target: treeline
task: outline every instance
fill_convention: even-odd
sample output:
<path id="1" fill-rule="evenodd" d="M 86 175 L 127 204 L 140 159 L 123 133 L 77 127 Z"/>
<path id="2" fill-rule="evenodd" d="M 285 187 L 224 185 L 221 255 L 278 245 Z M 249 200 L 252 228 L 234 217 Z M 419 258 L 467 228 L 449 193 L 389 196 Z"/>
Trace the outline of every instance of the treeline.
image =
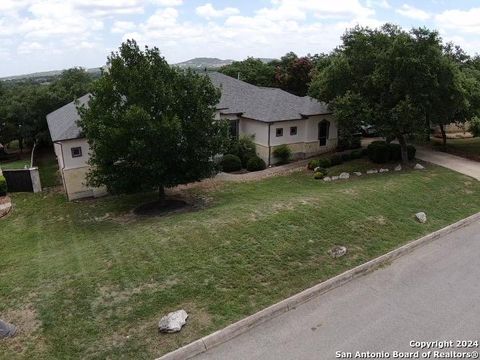
<path id="1" fill-rule="evenodd" d="M 472 133 L 478 134 L 480 107 L 480 56 L 469 56 L 463 49 L 451 43 L 444 43 L 438 32 L 423 28 L 415 28 L 407 32 L 396 25 L 386 24 L 380 28 L 372 29 L 358 26 L 347 31 L 341 38 L 342 43 L 328 54 L 300 57 L 293 53 L 288 53 L 278 61 L 265 64 L 253 58 L 231 64 L 220 69 L 223 73 L 256 85 L 278 87 L 297 95 L 308 95 L 328 103 L 340 123 L 344 137 L 357 131 L 360 125 L 371 124 L 383 135 L 390 139 L 397 139 L 402 145 L 409 136 L 429 137 L 433 126 L 439 126 L 446 144 L 445 125 L 470 121 Z"/>
<path id="2" fill-rule="evenodd" d="M 63 72 L 51 82 L 42 84 L 32 80 L 9 82 L 0 82 L 0 144 L 6 145 L 17 139 L 20 149 L 31 146 L 34 142 L 48 144 L 50 140 L 46 118 L 47 114 L 83 95 L 89 91 L 94 78 L 84 68 L 72 68 Z"/>
<path id="3" fill-rule="evenodd" d="M 315 73 L 317 68 L 321 68 L 329 60 L 329 55 L 325 54 L 308 55 L 300 57 L 293 52 L 289 52 L 278 60 L 274 60 L 267 63 L 259 59 L 250 57 L 242 61 L 236 61 L 229 65 L 224 66 L 219 69 L 221 73 L 237 78 L 254 85 L 266 87 L 278 87 L 299 96 L 303 96 L 307 95 L 310 83 Z"/>

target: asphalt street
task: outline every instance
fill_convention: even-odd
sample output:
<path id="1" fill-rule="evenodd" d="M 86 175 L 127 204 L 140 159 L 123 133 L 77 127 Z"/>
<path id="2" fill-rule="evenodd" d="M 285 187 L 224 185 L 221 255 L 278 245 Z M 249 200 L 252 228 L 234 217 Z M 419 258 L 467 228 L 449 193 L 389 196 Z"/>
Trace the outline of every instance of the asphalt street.
<path id="1" fill-rule="evenodd" d="M 339 287 L 294 309 L 194 358 L 200 360 L 229 359 L 233 360 L 320 359 L 357 358 L 358 353 L 375 353 L 375 359 L 395 358 L 395 350 L 402 354 L 415 354 L 419 350 L 418 357 L 430 351 L 424 358 L 435 358 L 435 353 L 470 352 L 475 359 L 475 351 L 480 351 L 474 342 L 462 344 L 473 347 L 465 348 L 456 346 L 440 349 L 445 343 L 434 344 L 428 349 L 420 349 L 421 342 L 434 341 L 480 340 L 480 223 L 477 222 L 432 242 L 396 260 L 391 264 Z"/>

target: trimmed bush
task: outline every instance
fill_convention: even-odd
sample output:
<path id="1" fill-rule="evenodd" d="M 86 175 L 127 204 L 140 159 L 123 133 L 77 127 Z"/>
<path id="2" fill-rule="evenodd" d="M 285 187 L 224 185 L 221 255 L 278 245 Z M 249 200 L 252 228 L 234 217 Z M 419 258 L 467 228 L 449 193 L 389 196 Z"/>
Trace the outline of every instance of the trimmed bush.
<path id="1" fill-rule="evenodd" d="M 266 164 L 264 161 L 264 160 L 257 156 L 254 156 L 249 159 L 247 163 L 246 169 L 251 172 L 263 170 L 266 168 Z"/>
<path id="2" fill-rule="evenodd" d="M 319 166 L 319 160 L 317 159 L 313 159 L 309 161 L 307 166 L 308 170 L 314 170 L 315 168 Z"/>
<path id="3" fill-rule="evenodd" d="M 246 168 L 248 160 L 253 157 L 257 157 L 256 150 L 256 146 L 251 137 L 246 136 L 242 136 L 238 139 L 233 139 L 229 149 L 229 153 L 237 156 L 241 159 L 242 167 Z"/>
<path id="4" fill-rule="evenodd" d="M 331 155 L 330 160 L 331 166 L 339 165 L 343 163 L 342 157 L 343 156 L 335 154 L 337 155 Z"/>
<path id="5" fill-rule="evenodd" d="M 388 144 L 389 150 L 389 160 L 394 162 L 401 161 L 401 148 L 400 144 L 393 143 L 389 143 L 391 144 Z"/>
<path id="6" fill-rule="evenodd" d="M 231 172 L 238 171 L 242 169 L 242 164 L 240 159 L 238 156 L 231 154 L 228 154 L 224 155 L 221 161 L 221 167 L 224 172 Z"/>
<path id="7" fill-rule="evenodd" d="M 352 159 L 358 159 L 362 158 L 363 154 L 364 155 L 362 150 L 355 150 L 350 153 L 351 160 Z"/>
<path id="8" fill-rule="evenodd" d="M 390 149 L 387 143 L 383 141 L 375 141 L 370 144 L 369 144 L 367 148 L 368 152 L 368 156 L 371 161 L 375 163 L 385 163 L 389 161 L 390 157 Z"/>
<path id="9" fill-rule="evenodd" d="M 7 193 L 7 183 L 5 177 L 1 176 L 0 177 L 0 196 L 5 196 Z"/>
<path id="10" fill-rule="evenodd" d="M 475 137 L 479 137 L 480 135 L 480 118 L 476 116 L 469 121 L 468 131 Z"/>
<path id="11" fill-rule="evenodd" d="M 322 179 L 326 176 L 323 172 L 319 171 L 317 172 L 315 172 L 314 175 L 314 179 Z"/>
<path id="12" fill-rule="evenodd" d="M 283 144 L 275 148 L 273 152 L 274 157 L 278 158 L 279 159 L 278 164 L 286 164 L 290 160 L 291 154 L 291 150 L 287 145 Z"/>
<path id="13" fill-rule="evenodd" d="M 324 168 L 328 168 L 332 166 L 331 160 L 328 158 L 322 158 L 318 160 L 318 166 Z"/>
<path id="14" fill-rule="evenodd" d="M 352 158 L 351 159 L 351 154 L 349 153 L 345 153 L 341 154 L 341 157 L 343 162 L 347 162 L 351 160 Z"/>
<path id="15" fill-rule="evenodd" d="M 407 145 L 407 148 L 408 160 L 412 161 L 413 160 L 414 160 L 416 153 L 416 148 L 412 145 Z"/>

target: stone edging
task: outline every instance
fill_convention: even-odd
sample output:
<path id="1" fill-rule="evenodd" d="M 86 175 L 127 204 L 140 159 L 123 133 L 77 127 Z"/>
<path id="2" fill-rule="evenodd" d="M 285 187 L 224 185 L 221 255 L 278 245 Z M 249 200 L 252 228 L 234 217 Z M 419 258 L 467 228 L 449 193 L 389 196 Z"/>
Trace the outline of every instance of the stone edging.
<path id="1" fill-rule="evenodd" d="M 1 218 L 7 215 L 10 211 L 12 207 L 12 205 L 10 197 L 6 196 L 0 198 L 0 218 Z"/>
<path id="2" fill-rule="evenodd" d="M 477 213 L 416 240 L 402 246 L 376 258 L 305 290 L 256 313 L 226 327 L 156 359 L 157 360 L 182 360 L 191 358 L 204 352 L 214 347 L 224 343 L 258 325 L 274 318 L 317 296 L 325 293 L 369 272 L 373 271 L 399 257 L 410 252 L 419 247 L 448 234 L 459 228 L 480 220 L 480 213 Z"/>

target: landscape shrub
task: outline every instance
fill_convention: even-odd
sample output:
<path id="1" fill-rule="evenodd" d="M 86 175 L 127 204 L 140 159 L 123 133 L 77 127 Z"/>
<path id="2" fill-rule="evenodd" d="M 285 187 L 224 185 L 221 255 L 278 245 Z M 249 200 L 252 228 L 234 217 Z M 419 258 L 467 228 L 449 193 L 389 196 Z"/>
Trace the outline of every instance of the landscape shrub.
<path id="1" fill-rule="evenodd" d="M 416 148 L 412 145 L 407 145 L 407 149 L 408 159 L 410 161 L 414 160 L 416 153 Z"/>
<path id="2" fill-rule="evenodd" d="M 249 159 L 247 163 L 246 169 L 251 172 L 263 170 L 266 168 L 266 164 L 264 160 L 257 156 L 254 156 Z"/>
<path id="3" fill-rule="evenodd" d="M 242 136 L 238 139 L 232 139 L 232 141 L 228 153 L 238 156 L 241 159 L 242 167 L 246 168 L 248 160 L 253 157 L 257 157 L 256 150 L 256 146 L 251 137 L 247 136 Z"/>
<path id="4" fill-rule="evenodd" d="M 279 146 L 274 149 L 273 154 L 275 157 L 279 159 L 278 164 L 286 164 L 290 160 L 291 154 L 291 149 L 286 145 L 284 144 Z"/>
<path id="5" fill-rule="evenodd" d="M 330 160 L 331 166 L 339 165 L 343 163 L 342 156 L 340 155 L 335 154 L 330 157 Z"/>
<path id="6" fill-rule="evenodd" d="M 328 168 L 332 166 L 331 160 L 328 158 L 322 158 L 318 160 L 318 166 L 324 168 Z"/>
<path id="7" fill-rule="evenodd" d="M 362 158 L 363 154 L 364 155 L 362 150 L 355 150 L 350 153 L 351 160 L 352 159 L 358 159 Z"/>
<path id="8" fill-rule="evenodd" d="M 313 170 L 317 167 L 319 166 L 319 160 L 317 159 L 313 159 L 309 161 L 307 167 L 309 170 Z"/>
<path id="9" fill-rule="evenodd" d="M 393 143 L 389 143 L 391 144 L 388 144 L 389 152 L 389 160 L 394 162 L 401 161 L 401 148 L 400 144 Z"/>
<path id="10" fill-rule="evenodd" d="M 390 151 L 389 146 L 386 142 L 382 141 L 375 141 L 370 144 L 369 144 L 367 148 L 368 152 L 368 156 L 371 161 L 375 163 L 385 163 L 389 161 L 390 157 Z"/>
<path id="11" fill-rule="evenodd" d="M 221 161 L 221 167 L 224 172 L 232 172 L 237 171 L 242 169 L 242 164 L 240 159 L 237 155 L 231 154 L 228 154 L 224 155 Z"/>
<path id="12" fill-rule="evenodd" d="M 341 154 L 341 157 L 343 162 L 347 162 L 351 160 L 352 158 L 350 153 L 345 153 Z"/>
<path id="13" fill-rule="evenodd" d="M 315 172 L 314 175 L 314 179 L 323 179 L 326 175 L 323 173 L 319 171 L 317 172 Z"/>
<path id="14" fill-rule="evenodd" d="M 5 196 L 7 193 L 7 185 L 5 177 L 1 176 L 0 177 L 0 196 Z"/>
<path id="15" fill-rule="evenodd" d="M 468 130 L 474 137 L 479 137 L 480 135 L 480 117 L 475 116 L 469 121 L 469 125 Z"/>
<path id="16" fill-rule="evenodd" d="M 372 161 L 376 163 L 385 163 L 390 161 L 397 162 L 402 160 L 401 153 L 401 148 L 400 144 L 392 143 L 387 144 L 386 142 L 380 141 L 375 141 L 370 144 L 367 148 L 368 157 Z M 412 145 L 407 145 L 408 160 L 412 161 L 415 157 L 416 152 L 416 148 Z"/>
<path id="17" fill-rule="evenodd" d="M 326 176 L 328 174 L 328 170 L 324 168 L 320 167 L 316 167 L 314 170 L 315 174 L 317 172 L 321 172 Z"/>

